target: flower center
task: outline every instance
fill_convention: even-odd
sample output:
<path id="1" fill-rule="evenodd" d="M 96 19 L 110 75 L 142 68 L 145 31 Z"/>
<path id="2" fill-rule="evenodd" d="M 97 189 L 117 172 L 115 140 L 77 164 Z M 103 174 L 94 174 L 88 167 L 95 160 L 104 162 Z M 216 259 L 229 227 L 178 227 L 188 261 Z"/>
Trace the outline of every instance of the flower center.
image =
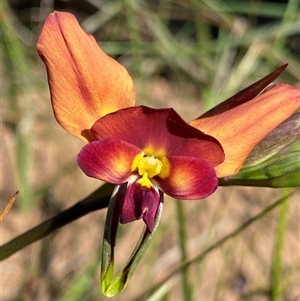
<path id="1" fill-rule="evenodd" d="M 161 172 L 162 168 L 162 163 L 159 159 L 154 157 L 155 156 L 145 156 L 138 162 L 137 166 L 138 172 L 141 177 L 142 175 L 142 177 L 139 181 L 140 185 L 143 186 L 150 188 L 152 185 L 150 180 L 148 179 L 157 175 Z"/>

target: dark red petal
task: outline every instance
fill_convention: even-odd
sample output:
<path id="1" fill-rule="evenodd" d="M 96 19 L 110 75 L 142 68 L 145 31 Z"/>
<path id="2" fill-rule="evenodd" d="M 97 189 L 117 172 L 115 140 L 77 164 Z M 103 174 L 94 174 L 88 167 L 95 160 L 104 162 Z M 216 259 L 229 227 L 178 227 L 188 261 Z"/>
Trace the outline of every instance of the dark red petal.
<path id="1" fill-rule="evenodd" d="M 93 177 L 103 181 L 115 184 L 125 183 L 132 172 L 132 165 L 135 157 L 143 152 L 139 148 L 122 140 L 110 139 L 103 139 L 105 140 L 91 142 L 84 146 L 80 152 L 77 160 L 79 166 L 87 176 Z"/>
<path id="2" fill-rule="evenodd" d="M 168 158 L 170 163 L 170 175 L 166 178 L 162 179 L 157 176 L 153 178 L 164 192 L 172 197 L 180 199 L 199 199 L 207 197 L 215 191 L 218 185 L 218 179 L 214 168 L 204 160 L 199 158 L 195 158 L 178 156 L 173 156 Z"/>
<path id="3" fill-rule="evenodd" d="M 132 183 L 129 183 L 126 192 L 121 215 L 120 218 L 120 223 L 125 224 L 142 218 L 148 228 L 151 233 L 155 223 L 155 219 L 156 213 L 160 203 L 163 202 L 163 193 L 153 186 L 149 189 L 142 186 L 136 182 Z"/>
<path id="4" fill-rule="evenodd" d="M 168 156 L 186 156 L 202 158 L 214 166 L 220 164 L 224 159 L 224 152 L 219 142 L 213 137 L 205 134 L 186 123 L 173 109 L 154 109 L 143 106 L 127 108 L 107 115 L 97 121 L 94 125 L 91 130 L 94 136 L 98 139 L 104 139 L 109 137 L 117 139 L 121 139 L 140 148 L 148 155 L 153 155 L 157 157 Z"/>

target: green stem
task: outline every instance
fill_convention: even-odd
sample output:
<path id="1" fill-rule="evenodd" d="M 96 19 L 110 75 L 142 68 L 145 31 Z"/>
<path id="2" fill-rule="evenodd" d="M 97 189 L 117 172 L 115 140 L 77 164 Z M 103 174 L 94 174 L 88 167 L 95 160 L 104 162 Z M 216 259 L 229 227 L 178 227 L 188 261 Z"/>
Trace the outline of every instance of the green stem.
<path id="1" fill-rule="evenodd" d="M 300 183 L 299 178 L 300 167 L 296 166 L 294 170 L 291 170 L 279 176 L 271 178 L 263 179 L 251 179 L 227 178 L 223 178 L 219 179 L 219 186 L 245 186 L 262 187 L 279 188 L 296 187 L 300 187 Z"/>
<path id="2" fill-rule="evenodd" d="M 219 179 L 219 186 L 243 186 L 262 187 L 270 187 L 270 179 L 258 179 L 260 180 L 254 179 L 241 179 L 227 178 L 223 178 Z"/>
<path id="3" fill-rule="evenodd" d="M 278 218 L 276 234 L 272 260 L 270 286 L 270 301 L 275 301 L 279 300 L 282 294 L 282 252 L 284 244 L 285 231 L 286 229 L 289 204 L 286 200 L 280 205 L 280 209 Z"/>
<path id="4" fill-rule="evenodd" d="M 181 256 L 181 264 L 184 265 L 184 264 L 187 260 L 186 241 L 187 241 L 186 236 L 185 224 L 184 207 L 181 201 L 180 200 L 176 200 L 175 204 L 176 204 L 177 217 L 178 221 L 178 231 L 179 241 Z M 183 294 L 183 300 L 187 301 L 191 301 L 192 299 L 191 286 L 189 285 L 188 276 L 188 267 L 184 267 L 181 271 L 182 286 Z"/>

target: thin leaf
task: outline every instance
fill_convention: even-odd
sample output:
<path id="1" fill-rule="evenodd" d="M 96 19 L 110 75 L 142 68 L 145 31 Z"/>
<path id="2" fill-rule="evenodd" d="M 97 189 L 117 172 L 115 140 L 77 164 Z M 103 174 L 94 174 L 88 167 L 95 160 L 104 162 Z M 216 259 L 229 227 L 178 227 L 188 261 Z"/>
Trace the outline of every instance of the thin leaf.
<path id="1" fill-rule="evenodd" d="M 0 262 L 23 248 L 38 240 L 43 238 L 51 233 L 56 230 L 70 223 L 87 214 L 96 210 L 102 209 L 107 207 L 109 202 L 110 196 L 113 190 L 113 186 L 109 184 L 105 184 L 99 188 L 91 194 L 81 201 L 77 203 L 70 208 L 65 210 L 59 214 L 48 220 L 29 230 L 12 240 L 0 247 Z"/>

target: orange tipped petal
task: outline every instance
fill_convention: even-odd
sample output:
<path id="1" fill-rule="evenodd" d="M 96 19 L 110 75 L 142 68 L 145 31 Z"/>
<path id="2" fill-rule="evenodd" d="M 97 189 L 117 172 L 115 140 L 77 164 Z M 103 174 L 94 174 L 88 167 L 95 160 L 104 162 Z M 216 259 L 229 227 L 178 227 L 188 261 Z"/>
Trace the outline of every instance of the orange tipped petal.
<path id="1" fill-rule="evenodd" d="M 217 115 L 212 116 L 195 120 L 189 124 L 208 134 L 213 136 L 220 141 L 225 153 L 225 161 L 216 167 L 217 177 L 223 177 L 236 174 L 243 164 L 248 155 L 258 142 L 259 142 L 270 132 L 299 108 L 300 102 L 300 90 L 287 84 L 279 84 L 272 86 L 259 96 L 248 102 L 232 108 Z"/>
<path id="2" fill-rule="evenodd" d="M 68 13 L 54 12 L 47 18 L 37 44 L 38 53 L 46 65 L 53 109 L 56 118 L 59 124 L 70 133 L 85 141 L 91 141 L 92 139 L 89 130 L 96 120 L 109 113 L 135 104 L 135 93 L 132 80 L 125 68 L 116 61 L 108 56 L 102 51 L 93 37 L 84 32 L 73 15 Z"/>
<path id="3" fill-rule="evenodd" d="M 127 181 L 132 172 L 132 163 L 137 155 L 142 153 L 141 149 L 122 140 L 110 139 L 105 139 L 101 141 L 94 141 L 89 143 L 83 147 L 78 155 L 77 161 L 79 166 L 86 175 L 109 183 L 120 184 Z"/>

